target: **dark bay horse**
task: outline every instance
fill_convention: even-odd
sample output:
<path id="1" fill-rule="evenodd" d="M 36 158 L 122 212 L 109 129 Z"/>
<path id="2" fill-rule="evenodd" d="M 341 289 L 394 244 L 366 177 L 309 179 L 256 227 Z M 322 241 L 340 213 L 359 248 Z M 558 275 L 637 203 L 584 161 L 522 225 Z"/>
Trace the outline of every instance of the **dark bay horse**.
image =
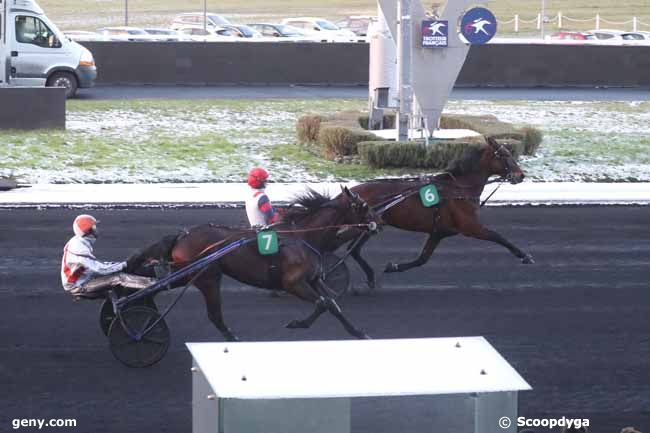
<path id="1" fill-rule="evenodd" d="M 129 272 L 143 274 L 142 266 L 153 261 L 170 262 L 174 271 L 223 246 L 241 239 L 252 239 L 253 241 L 241 246 L 198 273 L 175 283 L 177 287 L 190 282 L 202 292 L 210 319 L 227 341 L 236 341 L 237 337 L 224 321 L 222 310 L 221 289 L 221 279 L 224 274 L 248 285 L 271 290 L 283 289 L 297 297 L 315 305 L 313 313 L 304 319 L 291 321 L 286 327 L 293 328 L 309 328 L 323 312 L 328 312 L 337 318 L 349 333 L 358 338 L 368 338 L 364 332 L 354 327 L 344 315 L 334 299 L 330 297 L 322 279 L 320 251 L 347 229 L 360 230 L 362 226 L 371 229 L 377 225 L 368 204 L 344 187 L 343 193 L 333 199 L 312 191 L 295 201 L 303 207 L 291 207 L 285 212 L 282 223 L 273 226 L 280 239 L 280 251 L 273 255 L 261 255 L 255 242 L 256 232 L 251 229 L 239 229 L 211 224 L 197 226 L 178 236 L 169 236 L 149 247 L 129 261 Z"/>
<path id="2" fill-rule="evenodd" d="M 356 193 L 380 214 L 384 223 L 405 230 L 425 233 L 429 235 L 418 258 L 408 263 L 387 263 L 385 272 L 402 272 L 426 263 L 442 239 L 459 234 L 469 237 L 498 243 L 506 248 L 525 264 L 535 263 L 530 253 L 525 253 L 501 235 L 483 225 L 479 220 L 480 197 L 490 177 L 495 175 L 516 185 L 524 180 L 524 173 L 517 164 L 509 149 L 492 138 L 488 138 L 485 145 L 468 147 L 462 157 L 452 162 L 445 172 L 434 176 L 424 178 L 375 180 L 355 186 L 351 190 Z M 419 188 L 432 183 L 436 184 L 441 200 L 438 205 L 431 207 L 424 207 L 419 196 Z M 369 287 L 375 288 L 375 278 L 374 271 L 361 255 L 361 249 L 365 240 L 356 246 L 351 255 L 359 264 L 366 274 Z"/>

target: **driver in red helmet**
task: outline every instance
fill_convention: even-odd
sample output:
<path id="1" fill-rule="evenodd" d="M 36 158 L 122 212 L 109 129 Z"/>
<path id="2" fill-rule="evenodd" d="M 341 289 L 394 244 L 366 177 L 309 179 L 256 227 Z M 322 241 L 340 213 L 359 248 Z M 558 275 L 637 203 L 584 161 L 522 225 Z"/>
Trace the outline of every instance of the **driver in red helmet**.
<path id="1" fill-rule="evenodd" d="M 251 189 L 246 200 L 246 211 L 251 227 L 267 226 L 276 222 L 279 220 L 279 213 L 272 205 L 265 191 L 265 188 L 269 175 L 263 167 L 256 167 L 249 172 L 247 182 Z"/>

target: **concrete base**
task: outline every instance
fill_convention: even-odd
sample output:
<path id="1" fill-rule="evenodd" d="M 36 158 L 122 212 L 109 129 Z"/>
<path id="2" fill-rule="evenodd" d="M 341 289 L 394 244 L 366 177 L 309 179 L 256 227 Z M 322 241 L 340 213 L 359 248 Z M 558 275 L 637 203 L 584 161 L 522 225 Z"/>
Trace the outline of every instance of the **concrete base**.
<path id="1" fill-rule="evenodd" d="M 476 137 L 481 136 L 481 134 L 475 131 L 467 129 L 439 129 L 434 130 L 431 138 L 435 139 L 446 140 Z M 397 140 L 398 134 L 397 129 L 385 129 L 381 130 L 372 130 L 371 132 L 381 138 L 387 140 Z M 409 139 L 421 139 L 425 138 L 426 132 L 421 129 L 409 129 Z"/>
<path id="2" fill-rule="evenodd" d="M 31 87 L 0 87 L 0 129 L 30 130 L 37 129 L 65 129 L 66 123 L 66 100 L 64 88 Z"/>

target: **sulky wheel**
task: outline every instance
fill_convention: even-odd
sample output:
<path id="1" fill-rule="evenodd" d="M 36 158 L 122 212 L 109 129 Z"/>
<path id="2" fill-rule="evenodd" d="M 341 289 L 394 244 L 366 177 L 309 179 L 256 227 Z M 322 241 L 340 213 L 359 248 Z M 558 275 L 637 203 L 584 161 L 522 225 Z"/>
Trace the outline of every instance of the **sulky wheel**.
<path id="1" fill-rule="evenodd" d="M 107 298 L 103 302 L 100 311 L 99 319 L 100 327 L 104 335 L 108 336 L 109 329 L 111 324 L 115 318 L 115 314 L 113 309 L 113 305 L 111 300 Z M 148 307 L 153 309 L 157 311 L 157 307 L 154 300 L 152 295 L 138 300 L 133 302 L 131 305 L 140 305 Z"/>
<path id="2" fill-rule="evenodd" d="M 340 258 L 334 254 L 330 253 L 324 253 L 322 257 L 322 266 L 324 277 L 324 281 L 328 295 L 335 299 L 342 297 L 350 289 L 350 272 L 345 262 L 341 262 L 338 266 L 334 267 L 338 262 Z"/>
<path id="3" fill-rule="evenodd" d="M 100 327 L 104 335 L 108 336 L 109 329 L 111 324 L 115 318 L 115 314 L 114 314 L 112 301 L 109 299 L 105 299 L 102 303 L 100 311 L 99 320 Z"/>
<path id="4" fill-rule="evenodd" d="M 170 333 L 165 321 L 161 320 L 146 333 L 144 331 L 149 328 L 160 318 L 160 314 L 154 309 L 144 306 L 132 306 L 123 311 L 120 318 L 115 318 L 110 327 L 108 335 L 111 352 L 119 361 L 128 366 L 138 368 L 150 366 L 161 360 L 168 350 L 170 343 Z"/>

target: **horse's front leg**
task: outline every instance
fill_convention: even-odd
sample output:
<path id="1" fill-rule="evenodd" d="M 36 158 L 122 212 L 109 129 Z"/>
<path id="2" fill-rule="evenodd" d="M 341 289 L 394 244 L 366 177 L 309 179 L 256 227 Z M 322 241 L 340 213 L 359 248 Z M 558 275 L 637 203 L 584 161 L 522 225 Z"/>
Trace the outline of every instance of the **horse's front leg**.
<path id="1" fill-rule="evenodd" d="M 534 264 L 535 262 L 532 255 L 524 252 L 497 232 L 489 229 L 481 225 L 478 225 L 467 231 L 460 231 L 463 235 L 474 238 L 493 242 L 503 246 L 509 250 L 514 255 L 520 259 L 523 264 Z"/>
<path id="2" fill-rule="evenodd" d="M 350 254 L 350 255 L 362 269 L 366 276 L 366 282 L 370 290 L 374 290 L 377 286 L 376 277 L 373 269 L 361 255 L 361 250 L 370 237 L 367 233 L 362 240 L 354 247 Z M 351 244 L 349 248 L 353 246 Z"/>
<path id="3" fill-rule="evenodd" d="M 337 303 L 333 298 L 324 296 L 328 291 L 324 283 L 321 279 L 317 279 L 313 285 L 323 296 L 322 297 L 325 306 L 328 312 L 338 319 L 339 321 L 350 335 L 360 339 L 370 339 L 370 337 L 364 332 L 353 325 L 344 315 L 341 309 Z"/>
<path id="4" fill-rule="evenodd" d="M 220 286 L 222 277 L 221 271 L 215 267 L 215 269 L 201 275 L 193 284 L 203 293 L 209 319 L 221 333 L 226 341 L 239 341 L 239 339 L 225 323 L 223 318 L 221 294 Z"/>
<path id="5" fill-rule="evenodd" d="M 414 267 L 420 266 L 426 263 L 430 258 L 432 254 L 440 242 L 442 238 L 436 234 L 432 233 L 429 236 L 418 258 L 411 262 L 400 264 L 391 262 L 387 263 L 385 270 L 386 273 L 401 272 L 408 270 Z"/>

